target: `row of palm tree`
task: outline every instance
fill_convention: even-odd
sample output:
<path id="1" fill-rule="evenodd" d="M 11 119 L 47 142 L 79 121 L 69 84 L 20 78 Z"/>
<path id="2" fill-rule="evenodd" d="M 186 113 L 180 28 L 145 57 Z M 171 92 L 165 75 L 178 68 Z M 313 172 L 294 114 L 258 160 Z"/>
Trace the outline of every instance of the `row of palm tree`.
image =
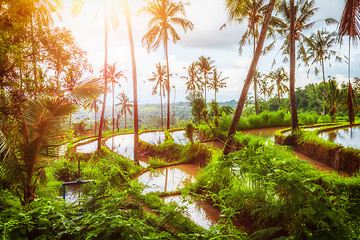
<path id="1" fill-rule="evenodd" d="M 308 38 L 304 34 L 304 30 L 309 29 L 317 22 L 322 20 L 312 21 L 311 19 L 317 10 L 314 6 L 314 0 L 303 0 L 291 1 L 282 0 L 277 5 L 277 9 L 280 17 L 271 16 L 275 5 L 275 1 L 270 0 L 266 8 L 266 15 L 262 23 L 262 29 L 260 35 L 257 35 L 255 28 L 251 29 L 250 27 L 255 25 L 252 17 L 257 16 L 254 11 L 247 11 L 252 4 L 258 3 L 256 10 L 260 11 L 263 1 L 254 1 L 250 0 L 246 1 L 227 0 L 226 4 L 228 16 L 230 21 L 249 18 L 249 37 L 251 32 L 254 39 L 254 56 L 237 106 L 232 124 L 228 134 L 228 141 L 225 148 L 224 153 L 229 154 L 232 138 L 236 131 L 236 126 L 241 116 L 244 105 L 250 84 L 254 81 L 255 96 L 257 96 L 256 89 L 257 80 L 254 79 L 257 63 L 263 48 L 263 42 L 268 34 L 272 36 L 269 25 L 272 20 L 276 25 L 276 32 L 280 34 L 280 38 L 284 38 L 284 43 L 280 49 L 284 57 L 284 62 L 290 61 L 290 85 L 289 89 L 290 95 L 292 126 L 292 133 L 298 128 L 295 94 L 295 85 L 296 43 L 297 41 L 300 54 L 296 58 L 302 58 L 307 66 L 320 64 L 323 75 L 323 81 L 325 82 L 325 66 L 324 61 L 335 55 L 337 60 L 340 60 L 335 51 L 331 50 L 336 41 L 335 34 L 322 30 Z M 345 8 L 339 28 L 340 38 L 345 35 L 349 35 L 349 44 L 351 38 L 358 40 L 360 31 L 360 23 L 359 19 L 360 9 L 360 2 L 356 0 L 348 0 Z M 351 115 L 351 104 L 355 101 L 348 96 L 349 113 L 350 123 L 352 124 L 353 112 Z M 349 96 L 353 96 L 351 89 L 350 74 L 350 56 L 349 59 Z M 263 50 L 265 53 L 273 48 L 277 39 Z M 336 23 L 335 19 L 329 18 L 324 20 L 327 24 Z M 241 47 L 245 41 L 246 37 L 239 42 Z M 256 44 L 256 36 L 259 36 L 258 43 Z M 320 72 L 316 66 L 315 73 Z"/>
<path id="2" fill-rule="evenodd" d="M 181 76 L 181 78 L 185 79 L 187 88 L 186 92 L 204 91 L 205 99 L 206 102 L 206 97 L 207 87 L 214 90 L 215 94 L 215 100 L 220 88 L 226 87 L 226 83 L 225 81 L 229 77 L 222 77 L 222 72 L 219 72 L 213 64 L 215 62 L 208 57 L 201 56 L 198 61 L 190 64 L 188 68 L 184 68 L 187 70 L 187 76 Z M 156 70 L 152 72 L 152 76 L 147 80 L 154 83 L 152 95 L 159 94 L 160 98 L 161 118 L 161 122 L 162 130 L 164 127 L 163 118 L 163 98 L 170 95 L 167 86 L 168 85 L 167 78 L 167 66 L 160 63 L 156 63 Z"/>
<path id="3" fill-rule="evenodd" d="M 197 62 L 193 62 L 186 68 L 183 69 L 187 70 L 187 76 L 182 76 L 186 81 L 186 85 L 187 87 L 186 92 L 200 91 L 200 92 L 204 91 L 204 98 L 206 104 L 206 99 L 207 87 L 214 90 L 215 94 L 215 102 L 217 94 L 221 88 L 225 88 L 227 86 L 225 81 L 229 78 L 227 77 L 222 77 L 222 71 L 219 72 L 214 64 L 214 61 L 209 57 L 200 56 Z"/>

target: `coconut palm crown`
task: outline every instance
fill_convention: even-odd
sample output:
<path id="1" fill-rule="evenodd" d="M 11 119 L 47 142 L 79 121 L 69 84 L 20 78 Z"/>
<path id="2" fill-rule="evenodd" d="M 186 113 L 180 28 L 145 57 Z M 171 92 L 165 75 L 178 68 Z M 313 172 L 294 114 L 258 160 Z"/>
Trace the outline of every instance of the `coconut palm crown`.
<path id="1" fill-rule="evenodd" d="M 167 129 L 171 128 L 170 127 L 170 83 L 169 79 L 170 75 L 169 71 L 168 48 L 168 43 L 170 36 L 175 44 L 180 38 L 174 26 L 177 25 L 181 26 L 185 32 L 189 29 L 192 30 L 194 25 L 188 20 L 177 15 L 181 15 L 186 17 L 185 10 L 185 5 L 188 4 L 180 1 L 176 2 L 169 0 L 154 0 L 152 1 L 148 1 L 146 6 L 140 9 L 139 12 L 144 12 L 148 13 L 152 17 L 149 22 L 148 26 L 148 30 L 145 34 L 142 39 L 142 43 L 147 46 L 148 52 L 152 49 L 156 49 L 163 43 L 166 61 L 167 71 L 167 86 L 166 86 L 168 95 L 167 96 Z"/>

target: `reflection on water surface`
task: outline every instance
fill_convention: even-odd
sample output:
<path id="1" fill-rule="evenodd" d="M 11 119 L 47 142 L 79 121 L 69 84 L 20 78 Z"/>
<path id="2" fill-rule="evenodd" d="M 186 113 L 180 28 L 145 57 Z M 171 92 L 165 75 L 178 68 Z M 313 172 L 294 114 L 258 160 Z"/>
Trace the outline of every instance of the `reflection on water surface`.
<path id="1" fill-rule="evenodd" d="M 188 183 L 194 181 L 198 170 L 196 166 L 192 164 L 182 164 L 179 165 L 161 168 L 155 170 L 154 172 L 148 171 L 139 176 L 138 181 L 142 183 L 146 186 L 143 193 L 156 192 L 171 192 L 176 191 L 184 187 Z"/>
<path id="2" fill-rule="evenodd" d="M 165 135 L 164 131 L 154 131 L 152 132 L 146 132 L 139 135 L 140 140 L 149 143 L 153 145 L 158 145 L 164 142 L 165 140 Z M 181 131 L 174 131 L 170 132 L 170 134 L 173 138 L 175 143 L 185 145 L 189 142 L 188 138 L 185 135 L 185 131 L 183 130 L 179 130 Z M 198 138 L 196 134 L 194 134 L 194 140 L 195 142 Z"/>
<path id="3" fill-rule="evenodd" d="M 198 225 L 208 230 L 211 226 L 216 224 L 220 217 L 220 211 L 211 205 L 207 203 L 201 202 L 200 200 L 194 201 L 189 201 L 183 197 L 181 196 L 168 196 L 163 198 L 164 202 L 166 203 L 173 202 L 177 203 L 178 206 L 186 208 L 184 210 L 184 215 L 188 217 L 194 222 Z"/>
<path id="4" fill-rule="evenodd" d="M 320 133 L 319 136 L 325 140 L 333 142 L 341 145 L 345 147 L 349 147 L 357 149 L 360 149 L 360 127 L 351 127 L 353 128 L 347 127 L 349 128 L 337 129 L 332 131 Z"/>
<path id="5" fill-rule="evenodd" d="M 130 159 L 134 161 L 134 134 L 122 134 L 124 135 L 119 135 L 111 137 L 105 142 L 105 145 L 111 149 L 111 150 L 120 155 Z M 148 164 L 140 160 L 140 165 L 144 167 L 148 167 Z"/>
<path id="6" fill-rule="evenodd" d="M 98 143 L 96 139 L 95 141 L 93 141 L 89 143 L 82 145 L 76 147 L 76 151 L 79 153 L 86 153 L 86 154 L 95 152 L 97 149 L 97 143 Z"/>

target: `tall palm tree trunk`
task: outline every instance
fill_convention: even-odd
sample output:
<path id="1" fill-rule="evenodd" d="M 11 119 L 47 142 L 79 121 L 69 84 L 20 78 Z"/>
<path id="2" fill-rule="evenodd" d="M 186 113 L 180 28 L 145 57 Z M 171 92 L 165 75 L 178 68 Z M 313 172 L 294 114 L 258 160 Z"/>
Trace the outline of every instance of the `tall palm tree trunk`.
<path id="1" fill-rule="evenodd" d="M 112 82 L 112 130 L 114 134 L 115 120 L 114 116 L 115 114 L 115 110 L 114 95 L 114 89 L 115 85 L 114 87 L 114 82 Z"/>
<path id="2" fill-rule="evenodd" d="M 322 58 L 321 63 L 322 71 L 323 79 L 323 83 L 324 87 L 323 85 L 324 90 L 324 94 L 326 94 L 326 90 L 327 92 L 326 87 L 325 72 L 325 68 L 324 61 Z M 328 107 L 324 106 L 324 113 L 326 116 L 327 112 L 327 108 Z"/>
<path id="3" fill-rule="evenodd" d="M 294 0 L 290 0 L 290 90 L 289 88 L 290 94 L 291 115 L 292 129 L 292 133 L 294 133 L 298 128 L 297 107 L 296 107 L 295 86 L 295 60 L 296 62 L 295 55 L 296 55 L 295 50 L 295 17 Z"/>
<path id="4" fill-rule="evenodd" d="M 350 78 L 350 73 L 351 75 L 350 68 L 350 61 L 351 47 L 350 49 L 351 42 L 351 38 L 349 35 L 349 54 L 348 77 L 348 83 L 349 81 L 347 100 L 348 114 L 350 125 L 351 126 L 353 125 L 355 118 L 354 111 L 353 100 L 354 98 L 353 91 Z"/>
<path id="5" fill-rule="evenodd" d="M 269 24 L 275 3 L 275 0 L 270 0 L 268 9 L 265 18 L 261 31 L 259 39 L 254 56 L 253 57 L 245 82 L 238 102 L 235 112 L 233 120 L 228 133 L 227 140 L 224 150 L 224 155 L 228 155 L 230 153 L 231 147 L 233 141 L 233 137 L 236 132 L 238 123 L 240 119 L 250 86 L 255 73 L 256 68 L 261 54 Z"/>
<path id="6" fill-rule="evenodd" d="M 169 131 L 170 127 L 170 89 L 169 72 L 169 68 L 168 51 L 167 37 L 166 35 L 164 43 L 165 55 L 167 67 L 167 83 L 166 87 L 167 91 L 167 128 Z"/>
<path id="7" fill-rule="evenodd" d="M 281 107 L 281 101 L 280 94 L 279 85 L 277 90 L 278 92 L 277 96 L 278 95 L 279 110 Z"/>
<path id="8" fill-rule="evenodd" d="M 99 127 L 98 140 L 98 144 L 97 148 L 98 152 L 101 148 L 101 145 L 102 133 L 104 122 L 104 117 L 106 105 L 107 87 L 107 70 L 108 46 L 108 32 L 106 6 L 106 1 L 104 1 L 104 14 L 105 22 L 104 20 L 105 34 L 105 49 L 104 68 L 104 83 L 105 87 L 104 92 L 104 97 L 101 115 Z"/>
<path id="9" fill-rule="evenodd" d="M 97 128 L 97 111 L 96 98 L 94 101 L 95 116 L 95 134 L 96 136 Z"/>
<path id="10" fill-rule="evenodd" d="M 127 123 L 126 125 L 127 121 L 127 115 L 126 117 L 127 114 L 125 109 L 124 119 L 125 121 L 125 130 L 127 127 L 126 128 Z"/>
<path id="11" fill-rule="evenodd" d="M 131 53 L 132 68 L 133 80 L 133 85 L 134 105 L 133 103 L 134 111 L 134 160 L 137 165 L 139 165 L 138 143 L 139 134 L 138 121 L 138 110 L 137 89 L 137 78 L 136 65 L 135 54 L 133 36 L 131 23 L 130 18 L 130 14 L 128 6 L 128 2 L 126 1 L 127 10 L 126 13 L 126 20 L 130 45 Z"/>
<path id="12" fill-rule="evenodd" d="M 162 95 L 162 85 L 160 81 L 160 95 L 161 109 L 161 123 L 162 129 L 164 129 L 163 116 L 163 110 Z"/>
<path id="13" fill-rule="evenodd" d="M 207 103 L 207 99 L 206 101 L 207 97 L 206 96 L 207 90 L 206 85 L 207 87 L 207 75 L 208 74 L 204 73 L 204 90 L 205 104 Z"/>
<path id="14" fill-rule="evenodd" d="M 258 101 L 257 90 L 257 82 L 255 80 L 255 74 L 254 77 L 254 94 L 255 108 L 255 112 L 257 116 L 258 114 L 258 103 L 257 99 Z M 253 45 L 253 54 L 255 55 L 256 46 L 256 42 L 255 31 L 254 29 Z"/>
<path id="15" fill-rule="evenodd" d="M 173 112 L 172 110 L 173 114 L 174 115 L 172 115 L 175 122 L 175 112 L 176 98 L 176 89 L 174 85 L 174 95 L 173 108 Z"/>

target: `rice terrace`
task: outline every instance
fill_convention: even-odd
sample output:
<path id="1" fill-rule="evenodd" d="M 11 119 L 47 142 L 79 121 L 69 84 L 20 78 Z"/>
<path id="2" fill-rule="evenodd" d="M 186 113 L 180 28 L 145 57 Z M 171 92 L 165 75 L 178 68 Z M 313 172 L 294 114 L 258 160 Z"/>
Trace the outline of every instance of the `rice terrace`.
<path id="1" fill-rule="evenodd" d="M 360 1 L 350 0 L 121 0 L 1 0 L 0 5 L 0 235 L 3 240 L 34 239 L 159 239 L 324 240 L 360 239 L 360 53 L 358 47 L 360 36 Z"/>

